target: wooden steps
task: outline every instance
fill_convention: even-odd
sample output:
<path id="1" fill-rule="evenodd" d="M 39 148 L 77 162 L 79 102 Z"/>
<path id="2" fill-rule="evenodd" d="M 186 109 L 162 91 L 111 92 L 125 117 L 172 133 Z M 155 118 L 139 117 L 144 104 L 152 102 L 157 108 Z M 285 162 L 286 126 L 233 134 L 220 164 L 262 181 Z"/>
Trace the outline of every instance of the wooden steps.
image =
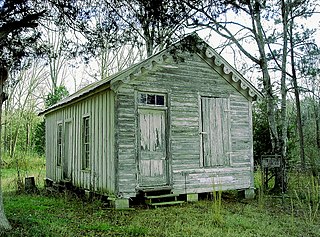
<path id="1" fill-rule="evenodd" d="M 177 194 L 171 193 L 171 190 L 150 190 L 146 191 L 146 189 L 143 193 L 144 195 L 144 199 L 146 204 L 152 207 L 154 207 L 156 208 L 160 206 L 179 205 L 183 204 L 184 202 L 185 201 L 179 200 L 178 201 L 179 195 L 180 194 Z"/>
<path id="2" fill-rule="evenodd" d="M 148 205 L 156 207 L 160 206 L 175 205 L 181 204 L 180 205 L 184 203 L 184 201 L 171 201 L 167 202 L 163 202 L 155 203 L 151 203 Z"/>
<path id="3" fill-rule="evenodd" d="M 173 197 L 177 197 L 180 195 L 176 194 L 162 194 L 164 195 L 150 196 L 145 196 L 145 199 L 157 199 L 166 198 Z"/>

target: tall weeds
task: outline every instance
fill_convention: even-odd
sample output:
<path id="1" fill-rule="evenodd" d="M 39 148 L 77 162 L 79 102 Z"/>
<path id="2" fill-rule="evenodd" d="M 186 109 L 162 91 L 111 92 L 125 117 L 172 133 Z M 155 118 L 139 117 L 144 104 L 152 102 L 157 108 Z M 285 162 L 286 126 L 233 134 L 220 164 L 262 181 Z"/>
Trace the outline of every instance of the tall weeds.
<path id="1" fill-rule="evenodd" d="M 299 208 L 299 210 L 302 214 L 306 223 L 314 223 L 318 219 L 318 215 L 320 207 L 320 190 L 318 182 L 313 176 L 309 176 L 311 177 L 308 177 L 307 183 L 298 189 L 294 190 L 294 194 L 292 199 L 293 201 L 292 207 L 292 211 L 293 213 L 295 207 Z"/>
<path id="2" fill-rule="evenodd" d="M 222 205 L 222 189 L 220 184 L 216 185 L 215 182 L 214 178 L 212 178 L 213 191 L 213 195 L 212 212 L 212 218 L 214 222 L 217 226 L 222 226 L 224 223 L 224 221 L 222 213 L 223 208 Z"/>
<path id="3" fill-rule="evenodd" d="M 264 209 L 265 205 L 265 197 L 264 192 L 263 185 L 259 185 L 258 190 L 258 204 L 260 209 Z"/>
<path id="4" fill-rule="evenodd" d="M 23 183 L 25 177 L 34 176 L 38 184 L 42 181 L 45 175 L 45 158 L 29 152 L 16 152 L 16 154 L 12 157 L 4 152 L 3 159 L 3 187 L 5 191 L 14 191 L 14 190 L 19 192 L 24 190 L 24 181 Z"/>

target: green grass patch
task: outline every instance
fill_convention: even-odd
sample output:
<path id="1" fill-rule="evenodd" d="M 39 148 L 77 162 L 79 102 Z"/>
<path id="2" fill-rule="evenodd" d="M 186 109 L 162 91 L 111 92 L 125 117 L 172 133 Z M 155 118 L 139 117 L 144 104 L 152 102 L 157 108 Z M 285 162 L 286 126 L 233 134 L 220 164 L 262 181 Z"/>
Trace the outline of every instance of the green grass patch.
<path id="1" fill-rule="evenodd" d="M 236 236 L 320 236 L 320 223 L 306 223 L 302 215 L 295 215 L 292 222 L 290 199 L 283 207 L 280 199 L 266 198 L 265 209 L 261 210 L 257 200 L 242 202 L 232 199 L 222 199 L 223 211 L 223 224 L 217 225 L 213 214 L 214 208 L 211 201 L 201 201 L 180 206 L 166 207 L 154 209 L 137 208 L 133 211 L 121 211 L 104 208 L 99 201 L 88 203 L 74 196 L 67 198 L 63 195 L 55 197 L 42 195 L 33 195 L 6 193 L 4 197 L 7 216 L 14 228 L 7 236 L 161 236 L 209 236 L 222 235 L 227 237 Z"/>
<path id="2" fill-rule="evenodd" d="M 40 192 L 36 194 L 16 194 L 17 169 L 8 165 L 2 172 L 5 212 L 13 228 L 6 236 L 54 236 L 138 236 L 157 237 L 200 236 L 249 237 L 258 236 L 273 237 L 290 236 L 295 237 L 320 236 L 319 207 L 320 193 L 318 184 L 311 178 L 302 176 L 301 174 L 290 176 L 290 187 L 289 197 L 283 203 L 281 198 L 273 198 L 263 193 L 258 194 L 256 200 L 239 200 L 233 192 L 221 193 L 219 186 L 212 188 L 217 190 L 212 196 L 212 200 L 201 201 L 180 206 L 164 207 L 155 209 L 137 208 L 133 210 L 116 210 L 104 207 L 100 201 L 88 202 L 66 192 L 55 196 L 46 195 L 42 188 L 45 175 L 44 160 L 38 157 L 34 165 L 20 166 L 20 174 L 22 178 L 30 176 L 34 176 Z M 255 187 L 261 187 L 261 174 L 257 171 Z"/>

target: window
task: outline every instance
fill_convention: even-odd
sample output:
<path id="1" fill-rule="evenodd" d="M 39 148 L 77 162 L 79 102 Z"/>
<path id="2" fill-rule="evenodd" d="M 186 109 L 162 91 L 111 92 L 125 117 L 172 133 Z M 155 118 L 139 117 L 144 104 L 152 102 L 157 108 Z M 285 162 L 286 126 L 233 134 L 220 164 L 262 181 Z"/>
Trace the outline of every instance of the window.
<path id="1" fill-rule="evenodd" d="M 83 151 L 82 158 L 82 167 L 83 169 L 87 169 L 89 168 L 90 158 L 90 133 L 89 118 L 88 116 L 83 118 L 83 125 L 82 142 Z"/>
<path id="2" fill-rule="evenodd" d="M 62 123 L 59 123 L 57 129 L 57 165 L 60 166 L 61 166 L 62 156 Z"/>
<path id="3" fill-rule="evenodd" d="M 163 95 L 155 94 L 143 93 L 139 93 L 138 98 L 138 102 L 140 105 L 157 106 L 165 106 L 165 96 Z"/>

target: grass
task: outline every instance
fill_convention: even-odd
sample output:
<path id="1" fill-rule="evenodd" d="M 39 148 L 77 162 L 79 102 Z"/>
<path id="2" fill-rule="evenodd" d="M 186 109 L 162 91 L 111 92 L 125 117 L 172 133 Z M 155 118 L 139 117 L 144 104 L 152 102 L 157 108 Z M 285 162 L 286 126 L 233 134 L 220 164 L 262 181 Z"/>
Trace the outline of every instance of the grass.
<path id="1" fill-rule="evenodd" d="M 213 209 L 212 201 L 206 200 L 174 207 L 167 207 L 154 209 L 136 208 L 135 210 L 121 211 L 105 208 L 100 201 L 86 202 L 72 195 L 67 198 L 63 195 L 59 196 L 47 196 L 43 194 L 32 195 L 23 194 L 5 193 L 4 199 L 5 203 L 5 212 L 14 229 L 6 236 L 160 236 L 213 236 L 217 235 L 230 236 L 320 236 L 320 224 L 316 222 L 306 223 L 303 215 L 291 213 L 291 204 L 289 199 L 286 206 L 281 206 L 281 199 L 265 198 L 265 209 L 261 210 L 256 200 L 243 202 L 232 198 L 222 198 L 224 221 L 218 225 L 215 218 L 212 214 Z"/>
<path id="2" fill-rule="evenodd" d="M 303 216 L 306 223 L 312 223 L 317 222 L 319 217 L 318 213 L 320 212 L 320 189 L 318 180 L 312 176 L 306 176 L 308 177 L 303 177 L 298 180 L 291 190 L 292 194 L 291 193 L 291 198 L 295 201 L 292 201 L 292 212 L 294 213 L 297 208 L 302 216 Z"/>
<path id="3" fill-rule="evenodd" d="M 54 236 L 148 236 L 153 237 L 204 236 L 245 237 L 256 236 L 297 236 L 311 237 L 320 236 L 319 212 L 315 209 L 310 210 L 310 200 L 318 200 L 319 186 L 311 186 L 315 183 L 299 177 L 299 184 L 289 188 L 293 191 L 290 198 L 285 199 L 284 206 L 280 198 L 273 198 L 264 194 L 255 200 L 249 200 L 238 199 L 234 192 L 226 193 L 217 191 L 213 193 L 212 200 L 205 200 L 180 206 L 166 207 L 154 209 L 149 209 L 137 206 L 134 210 L 121 211 L 108 208 L 99 200 L 88 202 L 79 198 L 72 194 L 64 193 L 53 196 L 46 194 L 42 188 L 42 177 L 45 172 L 40 161 L 38 167 L 28 167 L 28 174 L 34 174 L 41 193 L 34 194 L 16 193 L 10 184 L 16 175 L 14 168 L 10 167 L 2 171 L 4 186 L 4 202 L 6 214 L 13 228 L 6 236 Z M 312 221 L 307 221 L 309 217 L 312 213 Z M 308 185 L 309 189 L 302 189 Z M 263 198 L 263 205 L 261 205 L 261 198 Z"/>
<path id="4" fill-rule="evenodd" d="M 3 168 L 1 171 L 2 183 L 2 187 L 4 191 L 13 191 L 18 190 L 18 180 L 20 179 L 21 182 L 23 182 L 25 177 L 29 177 L 31 176 L 35 177 L 35 180 L 38 187 L 43 187 L 46 169 L 45 171 L 45 161 L 44 157 L 35 156 L 34 154 L 23 153 L 19 152 L 12 160 L 6 153 L 3 158 L 4 163 Z M 19 170 L 19 175 L 17 174 Z"/>

